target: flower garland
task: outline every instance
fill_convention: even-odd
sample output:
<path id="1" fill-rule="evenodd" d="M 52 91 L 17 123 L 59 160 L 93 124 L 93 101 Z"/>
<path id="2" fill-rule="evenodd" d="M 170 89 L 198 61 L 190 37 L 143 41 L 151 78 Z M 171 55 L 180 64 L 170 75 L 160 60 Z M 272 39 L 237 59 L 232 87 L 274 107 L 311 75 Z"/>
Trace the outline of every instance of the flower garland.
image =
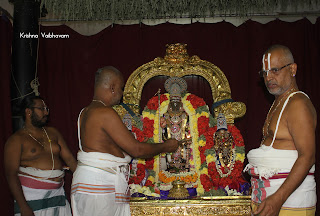
<path id="1" fill-rule="evenodd" d="M 142 160 L 144 159 L 139 159 L 137 167 L 136 175 L 131 175 L 129 180 L 129 184 L 131 189 L 131 194 L 135 193 L 139 193 L 143 194 L 147 196 L 152 196 L 159 197 L 160 192 L 155 183 L 158 181 L 158 175 L 159 155 L 158 155 L 150 159 Z M 159 128 L 154 126 L 159 124 L 159 119 L 156 117 L 159 115 L 158 97 L 156 96 L 149 100 L 142 114 L 143 118 L 143 131 L 132 125 L 132 132 L 135 133 L 138 141 L 143 142 L 155 143 L 160 142 L 159 137 Z M 164 94 L 160 96 L 160 110 L 167 109 L 169 102 L 168 98 L 169 94 Z M 148 176 L 146 182 L 142 187 L 142 182 L 145 177 L 142 173 L 146 171 L 148 172 Z M 137 175 L 142 174 L 139 176 Z"/>
<path id="2" fill-rule="evenodd" d="M 136 23 L 148 23 L 144 20 L 151 20 L 156 21 L 157 24 L 162 23 L 162 19 L 176 21 L 173 23 L 179 23 L 182 13 L 184 17 L 189 20 L 210 16 L 215 18 L 222 15 L 226 18 L 231 17 L 252 18 L 252 16 L 258 16 L 252 13 L 258 10 L 260 14 L 268 15 L 272 11 L 276 11 L 280 8 L 285 8 L 289 5 L 293 8 L 299 9 L 302 5 L 304 9 L 305 10 L 314 12 L 314 6 L 320 2 L 316 0 L 307 0 L 303 6 L 303 1 L 282 0 L 268 3 L 264 0 L 256 0 L 240 1 L 232 0 L 228 1 L 208 0 L 198 0 L 196 4 L 186 4 L 186 1 L 176 1 L 172 4 L 165 1 L 132 1 L 128 0 L 116 1 L 102 1 L 94 0 L 76 1 L 54 0 L 46 0 L 41 2 L 40 8 L 43 8 L 59 20 L 72 21 L 86 21 L 90 20 L 99 21 L 103 21 L 107 20 L 112 22 L 112 24 L 131 24 L 133 20 Z M 204 5 L 215 5 L 215 7 L 204 7 Z"/>
<path id="3" fill-rule="evenodd" d="M 205 142 L 198 140 L 199 136 L 198 127 L 198 118 L 209 118 L 210 115 L 209 108 L 206 104 L 203 99 L 187 92 L 182 98 L 183 108 L 189 116 L 190 129 L 192 140 L 192 144 L 190 147 L 191 152 L 190 163 L 190 167 L 199 171 L 201 165 L 199 145 L 205 146 Z M 169 103 L 169 94 L 166 93 L 160 96 L 160 110 L 159 107 L 157 95 L 149 100 L 142 114 L 143 118 L 143 129 L 142 131 L 133 126 L 132 130 L 136 135 L 139 141 L 159 142 L 160 141 L 159 134 L 159 109 L 160 111 L 160 117 L 167 111 Z M 199 191 L 203 190 L 196 172 L 187 172 L 176 175 L 168 172 L 162 171 L 159 173 L 158 167 L 160 163 L 159 156 L 155 156 L 153 159 L 153 164 L 151 162 L 149 168 L 153 166 L 152 171 L 153 176 L 149 175 L 148 180 L 151 176 L 154 184 L 159 181 L 165 183 L 169 183 L 177 179 L 184 179 L 187 184 L 197 187 Z M 134 176 L 131 177 L 130 182 L 136 184 L 141 184 L 144 177 L 142 175 L 138 177 Z M 144 171 L 142 167 L 138 165 L 138 170 L 140 169 L 139 173 Z M 205 127 L 208 128 L 209 124 Z"/>
<path id="4" fill-rule="evenodd" d="M 138 162 L 137 166 L 137 170 L 135 174 L 130 178 L 130 182 L 128 183 L 139 184 L 140 184 L 145 177 L 145 166 L 143 164 L 139 164 Z M 132 163 L 131 165 L 130 169 L 131 171 L 133 170 L 132 167 Z"/>
<path id="5" fill-rule="evenodd" d="M 189 115 L 190 124 L 190 128 L 192 140 L 192 146 L 194 159 L 190 161 L 190 166 L 194 166 L 195 170 L 197 170 L 201 177 L 201 174 L 207 174 L 205 170 L 201 170 L 201 158 L 201 153 L 199 149 L 206 144 L 203 140 L 199 140 L 199 137 L 203 130 L 209 129 L 209 121 L 203 124 L 203 119 L 209 119 L 210 113 L 208 107 L 203 99 L 193 94 L 187 93 L 182 99 L 183 107 Z M 197 188 L 197 192 L 199 195 L 202 194 L 204 189 L 198 177 L 196 182 Z"/>
<path id="6" fill-rule="evenodd" d="M 235 157 L 232 171 L 229 175 L 225 175 L 224 167 L 219 166 L 217 160 L 216 153 L 213 147 L 213 136 L 217 129 L 216 125 L 211 130 L 204 135 L 207 141 L 207 145 L 202 148 L 202 152 L 201 157 L 203 158 L 205 157 L 206 164 L 203 162 L 203 169 L 208 169 L 208 175 L 203 174 L 200 178 L 203 185 L 206 185 L 205 190 L 207 192 L 213 189 L 224 188 L 228 187 L 228 188 L 240 191 L 240 183 L 246 183 L 242 176 L 243 164 L 245 157 L 244 141 L 240 132 L 234 125 L 228 125 L 228 131 L 232 134 L 234 141 L 235 146 L 234 147 L 234 157 Z M 217 170 L 218 167 L 222 170 Z"/>
<path id="7" fill-rule="evenodd" d="M 197 173 L 193 171 L 189 172 L 184 172 L 178 175 L 175 175 L 166 171 L 160 171 L 159 176 L 159 180 L 162 182 L 166 183 L 170 183 L 176 180 L 180 180 L 185 182 L 187 184 L 191 184 L 196 182 L 198 178 L 198 177 Z"/>
<path id="8" fill-rule="evenodd" d="M 233 169 L 230 175 L 222 177 L 217 170 L 216 163 L 217 160 L 215 151 L 213 147 L 214 143 L 213 136 L 217 129 L 214 125 L 213 118 L 210 113 L 209 108 L 203 99 L 187 92 L 182 98 L 183 108 L 189 116 L 190 131 L 192 139 L 191 150 L 190 167 L 194 168 L 195 172 L 188 172 L 184 174 L 175 175 L 171 173 L 164 171 L 159 172 L 160 159 L 159 155 L 147 160 L 139 160 L 136 172 L 138 176 L 131 176 L 129 183 L 134 190 L 146 195 L 155 193 L 159 194 L 157 187 L 164 188 L 168 188 L 169 183 L 177 179 L 183 179 L 186 183 L 197 187 L 197 191 L 198 195 L 203 195 L 207 192 L 213 189 L 229 187 L 230 189 L 239 191 L 239 182 L 246 182 L 242 177 L 243 162 L 245 158 L 244 143 L 240 131 L 233 125 L 228 125 L 228 131 L 233 135 L 235 146 L 235 155 Z M 160 109 L 157 95 L 149 100 L 142 114 L 143 118 L 143 131 L 140 130 L 133 125 L 132 130 L 136 135 L 139 141 L 155 143 L 160 142 L 159 129 L 159 115 L 162 116 L 168 109 L 170 95 L 166 93 L 160 96 Z M 144 186 L 133 186 L 136 185 L 141 185 L 144 177 L 147 169 L 148 176 Z M 222 167 L 218 167 L 222 173 L 225 173 Z M 158 182 L 162 182 L 164 184 L 159 186 Z"/>

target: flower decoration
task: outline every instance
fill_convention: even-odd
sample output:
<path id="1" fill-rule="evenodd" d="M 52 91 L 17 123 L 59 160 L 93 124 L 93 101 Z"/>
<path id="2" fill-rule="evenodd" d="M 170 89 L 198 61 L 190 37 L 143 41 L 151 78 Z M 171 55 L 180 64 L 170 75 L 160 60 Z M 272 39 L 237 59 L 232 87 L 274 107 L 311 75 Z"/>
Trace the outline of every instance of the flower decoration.
<path id="1" fill-rule="evenodd" d="M 158 196 L 159 189 L 170 189 L 170 183 L 175 180 L 183 180 L 191 187 L 196 188 L 197 194 L 201 196 L 209 192 L 221 190 L 226 194 L 234 194 L 240 191 L 239 183 L 246 183 L 242 176 L 243 162 L 245 158 L 244 143 L 240 131 L 233 125 L 228 125 L 228 131 L 232 134 L 234 141 L 234 162 L 231 174 L 221 178 L 217 169 L 220 169 L 220 172 L 225 173 L 224 166 L 218 167 L 216 165 L 217 160 L 216 153 L 214 149 L 214 135 L 217 130 L 217 128 L 208 107 L 202 98 L 187 92 L 181 99 L 184 109 L 189 116 L 189 122 L 192 141 L 190 148 L 192 153 L 190 159 L 190 163 L 191 171 L 189 172 L 174 174 L 159 169 L 160 159 L 159 155 L 147 160 L 139 160 L 136 173 L 137 174 L 130 177 L 130 185 L 134 190 L 142 192 L 149 196 L 151 194 Z M 143 131 L 133 125 L 132 130 L 136 135 L 139 141 L 155 142 L 156 143 L 161 141 L 159 132 L 160 124 L 160 116 L 166 112 L 168 107 L 170 95 L 167 93 L 160 96 L 160 105 L 158 96 L 151 98 L 148 102 L 142 114 L 143 118 Z M 143 181 L 146 177 L 145 173 L 147 173 L 147 178 L 143 184 Z M 228 187 L 229 192 L 224 188 Z"/>
<path id="2" fill-rule="evenodd" d="M 148 102 L 146 106 L 148 108 L 146 109 L 153 110 L 157 110 L 159 105 L 158 96 L 154 96 L 156 97 L 152 97 Z M 160 95 L 160 104 L 164 101 L 168 100 L 168 99 L 167 95 L 169 94 L 164 94 Z"/>
<path id="3" fill-rule="evenodd" d="M 197 181 L 198 177 L 197 173 L 193 171 L 189 172 L 185 172 L 178 175 L 170 173 L 171 172 L 164 171 L 160 171 L 159 176 L 159 180 L 164 183 L 170 183 L 176 180 L 180 180 L 185 182 L 187 185 L 191 185 Z"/>
<path id="4" fill-rule="evenodd" d="M 201 152 L 205 154 L 206 160 L 206 164 L 203 164 L 203 167 L 207 167 L 208 171 L 208 175 L 205 179 L 204 177 L 200 180 L 203 180 L 202 184 L 206 184 L 209 178 L 213 185 L 206 186 L 205 191 L 209 191 L 213 189 L 215 190 L 218 188 L 224 188 L 228 186 L 228 189 L 233 190 L 240 192 L 245 192 L 241 190 L 241 184 L 246 184 L 246 182 L 242 176 L 243 164 L 245 157 L 244 142 L 241 134 L 239 130 L 235 126 L 231 124 L 232 125 L 228 125 L 228 131 L 232 134 L 234 141 L 234 163 L 230 169 L 232 168 L 232 172 L 228 175 L 220 175 L 221 171 L 222 174 L 227 173 L 224 166 L 219 166 L 217 161 L 217 157 L 213 157 L 216 153 L 213 147 L 214 143 L 213 140 L 213 136 L 217 129 L 216 126 L 211 128 L 205 133 L 206 143 L 206 147 L 205 145 Z M 220 169 L 220 172 L 218 170 L 216 169 Z M 203 157 L 203 155 L 200 156 Z"/>
<path id="5" fill-rule="evenodd" d="M 144 164 L 138 164 L 137 166 L 137 170 L 135 175 L 132 175 L 132 176 L 129 181 L 129 184 L 133 184 L 132 183 L 136 184 L 140 184 L 145 177 L 145 166 L 142 165 Z M 132 172 L 132 165 L 130 165 L 131 170 Z"/>
<path id="6" fill-rule="evenodd" d="M 192 94 L 188 94 L 186 100 L 190 101 L 194 109 L 196 109 L 202 106 L 205 106 L 206 105 L 205 101 L 201 98 L 197 96 Z"/>

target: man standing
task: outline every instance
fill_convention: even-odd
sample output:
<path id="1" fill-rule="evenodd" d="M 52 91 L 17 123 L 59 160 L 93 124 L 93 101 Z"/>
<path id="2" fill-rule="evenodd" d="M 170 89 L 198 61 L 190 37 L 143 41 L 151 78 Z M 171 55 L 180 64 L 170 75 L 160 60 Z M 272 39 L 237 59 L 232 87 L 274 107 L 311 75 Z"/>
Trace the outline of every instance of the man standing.
<path id="1" fill-rule="evenodd" d="M 65 196 L 63 179 L 64 175 L 62 159 L 70 167 L 71 171 L 75 171 L 77 162 L 73 156 L 60 133 L 54 127 L 46 127 L 49 111 L 46 104 L 40 96 L 27 96 L 21 103 L 22 114 L 25 122 L 23 128 L 14 133 L 6 142 L 4 152 L 4 161 L 5 171 L 8 183 L 15 200 L 14 207 L 15 215 L 71 215 L 71 211 L 70 206 Z"/>
<path id="2" fill-rule="evenodd" d="M 308 96 L 299 90 L 295 78 L 297 71 L 297 65 L 294 61 L 291 51 L 287 47 L 280 45 L 274 45 L 264 53 L 262 61 L 263 68 L 260 74 L 264 79 L 265 84 L 270 94 L 274 95 L 275 99 L 268 113 L 263 129 L 263 137 L 260 148 L 251 150 L 248 154 L 249 167 L 249 173 L 251 176 L 252 190 L 253 214 L 261 216 L 288 215 L 292 216 L 297 215 L 315 215 L 316 197 L 316 185 L 314 177 L 315 165 L 315 132 L 317 115 L 314 107 Z"/>
<path id="3" fill-rule="evenodd" d="M 157 143 L 155 144 L 138 142 L 122 122 L 117 113 L 113 110 L 112 106 L 119 103 L 123 93 L 124 82 L 122 74 L 115 68 L 110 66 L 99 69 L 96 73 L 95 80 L 94 98 L 91 103 L 80 113 L 78 123 L 79 145 L 80 150 L 78 153 L 78 165 L 73 177 L 71 196 L 73 215 L 76 216 L 80 215 L 84 216 L 91 215 L 97 216 L 100 215 L 125 216 L 130 215 L 128 178 L 129 178 L 129 164 L 131 157 L 147 158 L 163 152 L 174 152 L 178 147 L 178 141 L 170 139 L 163 143 Z"/>

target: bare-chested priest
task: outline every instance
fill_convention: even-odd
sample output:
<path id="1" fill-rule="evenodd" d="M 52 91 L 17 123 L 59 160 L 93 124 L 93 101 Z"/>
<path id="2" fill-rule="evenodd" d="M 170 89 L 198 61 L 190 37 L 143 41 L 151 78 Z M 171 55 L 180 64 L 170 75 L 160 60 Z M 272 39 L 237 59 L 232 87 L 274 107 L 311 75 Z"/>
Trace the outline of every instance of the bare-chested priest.
<path id="1" fill-rule="evenodd" d="M 174 152 L 178 147 L 178 140 L 170 139 L 163 143 L 158 143 L 154 144 L 138 142 L 123 123 L 118 114 L 113 110 L 112 106 L 119 103 L 123 94 L 124 82 L 122 74 L 114 67 L 109 66 L 100 69 L 96 72 L 95 81 L 94 97 L 91 103 L 80 113 L 78 121 L 79 149 L 78 156 L 78 165 L 73 177 L 71 193 L 72 210 L 74 216 L 100 215 L 125 216 L 130 215 L 128 179 L 129 177 L 129 163 L 132 157 L 147 158 L 163 152 Z"/>
<path id="2" fill-rule="evenodd" d="M 260 147 L 256 149 L 252 149 L 248 154 L 249 168 L 249 172 L 251 176 L 253 211 L 253 215 L 266 216 L 308 216 L 315 215 L 316 205 L 317 200 L 316 193 L 316 184 L 314 176 L 315 168 L 315 154 L 316 150 L 315 137 L 315 130 L 317 123 L 317 116 L 316 111 L 309 97 L 303 92 L 299 90 L 296 81 L 297 65 L 289 48 L 281 45 L 274 45 L 265 52 L 262 59 L 262 69 L 260 73 L 270 94 L 274 95 L 275 99 L 267 115 L 263 130 L 263 138 Z"/>
<path id="3" fill-rule="evenodd" d="M 64 173 L 63 167 L 64 165 L 62 159 L 69 166 L 71 171 L 75 171 L 77 162 L 65 142 L 61 134 L 55 128 L 46 126 L 48 118 L 49 110 L 42 98 L 37 96 L 26 96 L 21 103 L 22 115 L 25 122 L 24 127 L 13 134 L 6 143 L 4 151 L 4 161 L 5 171 L 8 183 L 15 200 L 14 207 L 14 211 L 15 215 L 56 215 L 71 216 L 71 208 L 65 196 L 63 179 Z"/>

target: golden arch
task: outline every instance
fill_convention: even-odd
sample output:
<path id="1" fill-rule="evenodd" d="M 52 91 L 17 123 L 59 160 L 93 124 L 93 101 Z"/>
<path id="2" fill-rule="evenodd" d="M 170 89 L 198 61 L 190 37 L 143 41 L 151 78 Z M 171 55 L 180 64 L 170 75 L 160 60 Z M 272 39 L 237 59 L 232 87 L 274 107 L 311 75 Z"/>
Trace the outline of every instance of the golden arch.
<path id="1" fill-rule="evenodd" d="M 208 61 L 202 60 L 197 56 L 188 57 L 186 48 L 186 44 L 175 44 L 167 45 L 166 54 L 164 58 L 158 57 L 152 61 L 145 64 L 136 69 L 130 76 L 127 81 L 124 90 L 123 102 L 127 104 L 134 104 L 139 105 L 141 98 L 143 88 L 147 81 L 152 78 L 158 76 L 182 77 L 188 75 L 197 75 L 202 77 L 207 80 L 210 86 L 214 103 L 226 100 L 231 98 L 231 92 L 228 80 L 222 71 L 216 66 Z M 228 123 L 234 123 L 234 119 L 244 116 L 246 109 L 245 103 L 240 102 L 226 102 L 214 108 L 214 114 L 216 117 L 218 113 L 224 113 Z M 139 113 L 138 106 L 132 107 L 135 113 Z"/>

